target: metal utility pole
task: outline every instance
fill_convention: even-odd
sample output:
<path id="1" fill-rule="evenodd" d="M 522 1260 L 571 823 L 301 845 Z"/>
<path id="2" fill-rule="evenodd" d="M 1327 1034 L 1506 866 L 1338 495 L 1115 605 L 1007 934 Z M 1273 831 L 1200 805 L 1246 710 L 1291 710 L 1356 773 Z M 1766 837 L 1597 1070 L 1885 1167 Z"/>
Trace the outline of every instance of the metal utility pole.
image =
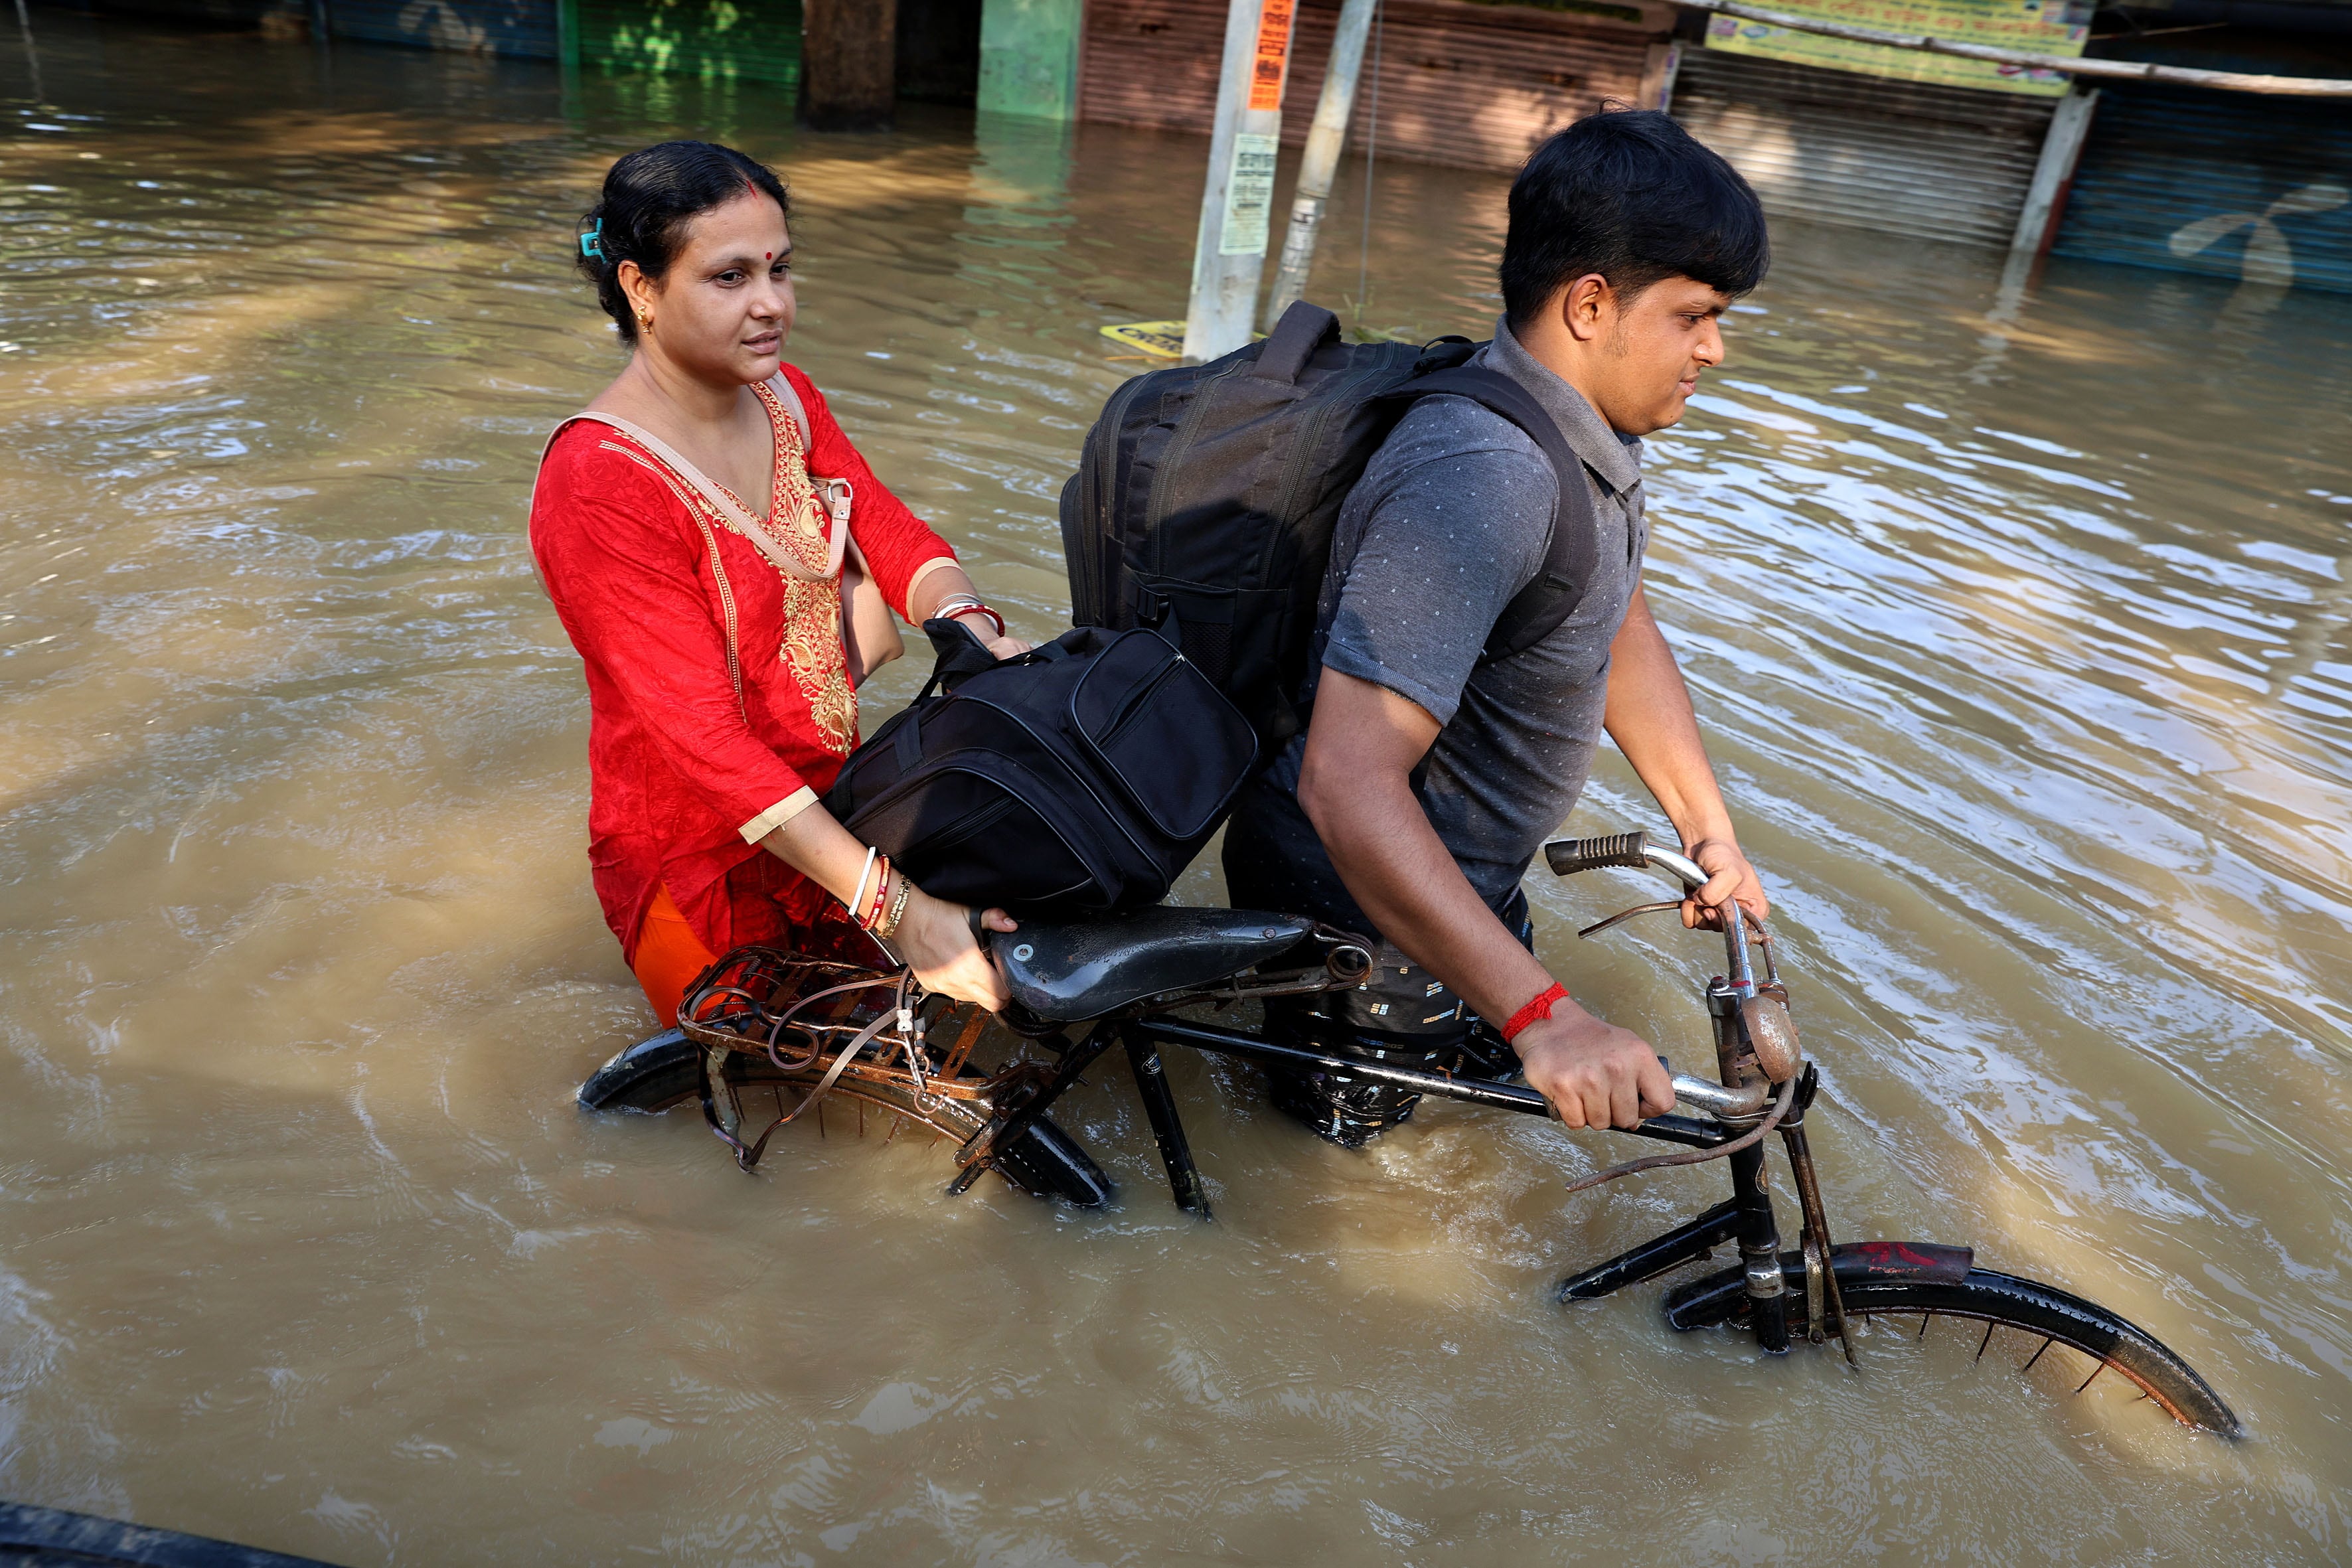
<path id="1" fill-rule="evenodd" d="M 1264 318 L 1268 328 L 1305 289 L 1327 201 L 1333 184 L 1351 115 L 1367 39 L 1378 0 L 1345 0 L 1318 104 L 1306 146 L 1276 282 Z"/>
<path id="2" fill-rule="evenodd" d="M 1195 362 L 1212 360 L 1247 343 L 1267 245 L 1280 117 L 1297 0 L 1231 0 L 1186 327 L 1183 354 Z"/>

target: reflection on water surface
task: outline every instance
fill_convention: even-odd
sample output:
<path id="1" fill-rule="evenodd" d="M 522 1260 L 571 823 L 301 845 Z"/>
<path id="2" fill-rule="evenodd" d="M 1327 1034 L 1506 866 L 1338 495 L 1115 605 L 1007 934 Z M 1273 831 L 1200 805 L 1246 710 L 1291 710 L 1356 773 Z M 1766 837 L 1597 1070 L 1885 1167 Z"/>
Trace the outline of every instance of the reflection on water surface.
<path id="1" fill-rule="evenodd" d="M 803 310 L 794 347 L 886 475 L 948 531 L 1031 636 L 1064 611 L 1053 499 L 1087 421 L 1124 374 L 1095 328 L 1181 310 L 1200 143 L 1091 126 L 1074 136 L 928 113 L 887 139 L 805 136 L 774 99 L 673 80 L 560 81 L 530 65 L 152 31 L 38 11 L 48 102 L 11 99 L 0 137 L 0 429 L 13 460 L 0 500 L 0 1491 L 360 1563 L 481 1562 L 1508 1563 L 1614 1558 L 2329 1562 L 2347 1550 L 2347 1111 L 2345 749 L 2352 731 L 2345 301 L 2063 264 L 2028 298 L 2001 294 L 1995 257 L 1794 227 L 1690 420 L 1653 445 L 1654 598 L 1685 654 L 1751 848 L 1774 881 L 1808 1040 L 1832 1081 L 1816 1135 L 1845 1233 L 1936 1237 L 2108 1301 L 2181 1348 L 2239 1407 L 2253 1436 L 2236 1447 L 2173 1432 L 2117 1390 L 1971 1363 L 1972 1333 L 1873 1334 L 1859 1379 L 1820 1353 L 1766 1366 L 1733 1340 L 1668 1338 L 1649 1289 L 1569 1314 L 1549 1283 L 1714 1197 L 1704 1171 L 1566 1199 L 1561 1183 L 1623 1148 L 1443 1108 L 1363 1155 L 1322 1148 L 1259 1110 L 1241 1075 L 1175 1064 L 1221 1219 L 1196 1228 L 1155 1194 L 1150 1143 L 1109 1066 L 1069 1113 L 1126 1190 L 1118 1212 L 1080 1218 L 992 1189 L 943 1201 L 944 1152 L 802 1130 L 751 1180 L 686 1118 L 583 1121 L 570 1087 L 646 1024 L 586 888 L 583 692 L 520 535 L 539 440 L 615 368 L 606 331 L 565 268 L 572 220 L 610 156 L 677 131 L 739 141 L 786 170 L 798 197 Z M 1484 174 L 1383 167 L 1363 300 L 1347 209 L 1312 292 L 1399 336 L 1485 327 L 1503 185 Z M 1634 897 L 1632 883 L 1535 889 L 1553 965 L 1686 1062 L 1705 1059 L 1690 985 L 1711 954 L 1654 928 L 1578 945 L 1572 926 Z M 1628 773 L 1608 766 L 1571 825 L 1591 833 L 1654 820 Z M 900 665 L 868 706 L 877 720 L 921 678 Z"/>

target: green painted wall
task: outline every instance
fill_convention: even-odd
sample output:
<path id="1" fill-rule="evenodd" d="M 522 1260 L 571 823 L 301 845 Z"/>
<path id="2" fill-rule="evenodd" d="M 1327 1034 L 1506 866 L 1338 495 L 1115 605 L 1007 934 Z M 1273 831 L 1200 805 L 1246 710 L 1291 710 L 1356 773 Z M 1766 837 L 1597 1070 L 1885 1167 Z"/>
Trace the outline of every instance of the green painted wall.
<path id="1" fill-rule="evenodd" d="M 1069 121 L 1076 117 L 1079 44 L 1083 26 L 1084 0 L 984 0 L 981 34 L 981 59 L 976 107 L 978 110 Z"/>
<path id="2" fill-rule="evenodd" d="M 586 67 L 687 74 L 710 79 L 760 80 L 796 89 L 800 79 L 803 23 L 800 0 L 561 0 L 568 13 L 565 56 Z"/>

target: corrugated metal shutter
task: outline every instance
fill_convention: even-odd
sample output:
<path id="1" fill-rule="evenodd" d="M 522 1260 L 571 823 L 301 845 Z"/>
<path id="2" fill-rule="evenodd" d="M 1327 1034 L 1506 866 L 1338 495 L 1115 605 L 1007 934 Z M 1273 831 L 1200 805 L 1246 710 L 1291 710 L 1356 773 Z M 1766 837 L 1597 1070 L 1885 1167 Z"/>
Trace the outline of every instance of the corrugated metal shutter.
<path id="1" fill-rule="evenodd" d="M 1901 81 L 1691 47 L 1684 54 L 1672 97 L 1672 111 L 1692 132 L 1740 170 L 1773 213 L 1903 236 L 2004 246 L 2010 244 L 2053 110 L 2054 100 Z"/>
<path id="2" fill-rule="evenodd" d="M 2295 101 L 2221 92 L 2132 88 L 2103 90 L 2054 245 L 2055 254 L 2335 291 L 2352 291 L 2352 116 L 2340 102 Z"/>
<path id="3" fill-rule="evenodd" d="M 329 0 L 330 30 L 334 36 L 457 51 L 551 58 L 557 55 L 556 0 Z"/>
<path id="4" fill-rule="evenodd" d="M 1438 0 L 1388 0 L 1383 15 L 1378 101 L 1380 154 L 1431 163 L 1509 171 L 1517 170 L 1537 142 L 1610 99 L 1638 101 L 1655 38 L 1632 25 L 1617 26 L 1536 11 Z M 1090 0 L 1082 60 L 1081 120 L 1208 132 L 1213 120 L 1226 11 L 1225 0 Z M 1284 142 L 1303 143 L 1318 98 L 1338 16 L 1338 0 L 1310 0 L 1300 6 L 1284 112 Z M 1368 55 L 1349 143 L 1360 148 L 1373 106 L 1372 62 Z"/>

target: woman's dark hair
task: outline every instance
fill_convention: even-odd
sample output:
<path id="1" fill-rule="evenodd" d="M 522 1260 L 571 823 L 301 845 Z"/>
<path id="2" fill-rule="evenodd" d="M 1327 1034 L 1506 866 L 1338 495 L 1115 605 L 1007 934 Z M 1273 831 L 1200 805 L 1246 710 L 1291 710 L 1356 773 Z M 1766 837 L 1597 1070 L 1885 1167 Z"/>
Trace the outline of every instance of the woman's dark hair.
<path id="1" fill-rule="evenodd" d="M 1625 299 L 1667 278 L 1685 275 L 1731 296 L 1744 295 L 1759 284 L 1770 262 L 1766 219 L 1753 189 L 1721 156 L 1700 143 L 1664 111 L 1604 108 L 1548 139 L 1534 153 L 1511 186 L 1500 279 L 1508 319 L 1517 325 L 1531 321 L 1559 289 L 1582 276 L 1598 272 Z"/>
<path id="2" fill-rule="evenodd" d="M 576 266 L 596 287 L 600 304 L 614 320 L 624 341 L 635 342 L 638 324 L 616 275 L 621 261 L 634 261 L 648 279 L 661 279 L 683 246 L 687 226 L 694 216 L 725 205 L 749 189 L 771 197 L 788 216 L 790 210 L 786 189 L 772 171 L 738 150 L 699 141 L 673 141 L 646 147 L 619 158 L 607 172 L 597 204 L 583 216 Z"/>

